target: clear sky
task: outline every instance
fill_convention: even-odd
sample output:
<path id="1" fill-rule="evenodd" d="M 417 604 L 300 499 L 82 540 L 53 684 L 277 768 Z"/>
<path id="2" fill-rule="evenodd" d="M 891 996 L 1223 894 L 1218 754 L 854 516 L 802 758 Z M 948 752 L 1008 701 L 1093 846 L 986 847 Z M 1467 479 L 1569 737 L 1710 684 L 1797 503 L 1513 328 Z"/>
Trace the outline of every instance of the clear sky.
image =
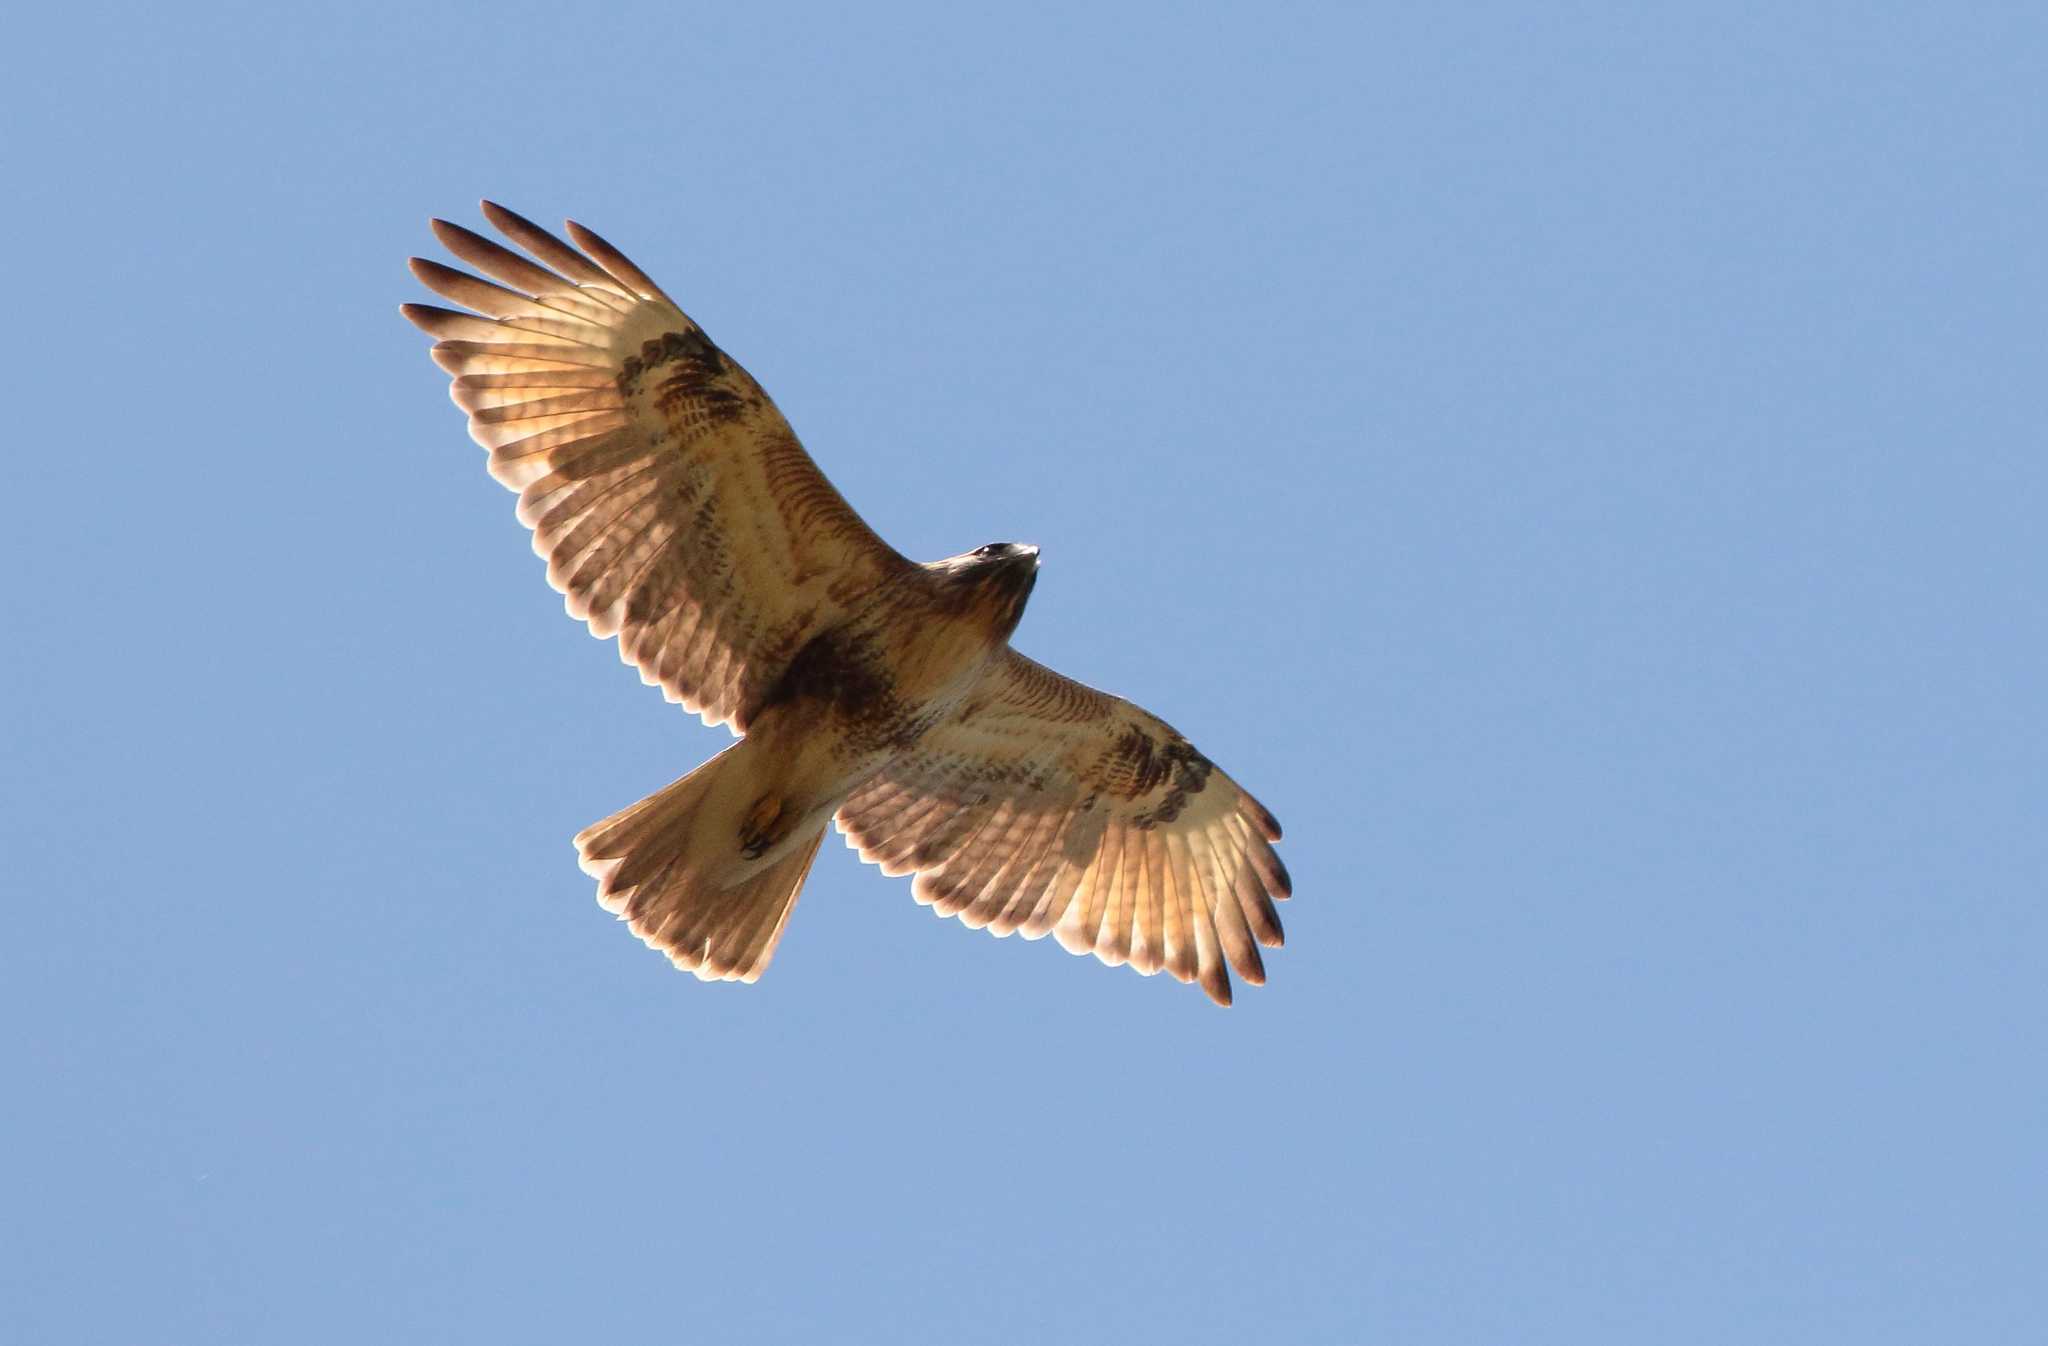
<path id="1" fill-rule="evenodd" d="M 1166 6 L 707 6 L 49 6 L 16 16 L 0 59 L 9 416 L 5 696 L 0 1338 L 26 1343 L 762 1341 L 1611 1343 L 2022 1342 L 2048 1323 L 2048 745 L 2048 433 L 2048 14 L 2038 4 Z M 770 388 L 826 471 L 886 538 L 921 558 L 1016 538 L 1046 554 L 1020 648 L 1163 714 L 1275 809 L 1298 890 L 1268 985 L 1217 1011 L 1196 990 L 942 922 L 832 839 L 765 980 L 739 989 L 679 976 L 599 911 L 568 839 L 727 742 L 670 706 L 568 618 L 398 306 L 433 213 L 473 223 L 484 194 L 551 222 L 571 213 L 624 247 Z"/>

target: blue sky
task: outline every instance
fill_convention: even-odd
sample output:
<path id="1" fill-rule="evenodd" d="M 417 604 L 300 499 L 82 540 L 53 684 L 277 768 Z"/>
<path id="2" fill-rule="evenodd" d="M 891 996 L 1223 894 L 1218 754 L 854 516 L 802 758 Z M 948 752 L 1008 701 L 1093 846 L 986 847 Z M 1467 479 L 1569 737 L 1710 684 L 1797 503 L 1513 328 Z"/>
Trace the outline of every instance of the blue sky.
<path id="1" fill-rule="evenodd" d="M 2026 5 L 1163 7 L 696 7 L 62 7 L 19 16 L 0 62 L 12 405 L 4 840 L 13 859 L 0 971 L 12 1103 L 0 1112 L 0 1337 L 27 1342 L 870 1340 L 1640 1343 L 2022 1341 L 2048 1320 L 2048 989 L 2044 379 L 2048 17 Z M 550 221 L 572 213 L 625 248 L 770 388 L 829 475 L 887 538 L 918 557 L 1013 537 L 1045 548 L 1021 649 L 1165 715 L 1276 810 L 1297 889 L 1269 986 L 1218 1012 L 1197 991 L 942 923 L 833 841 L 762 984 L 711 988 L 672 972 L 597 909 L 568 838 L 721 747 L 568 620 L 398 305 L 432 213 L 470 222 L 483 194 Z"/>

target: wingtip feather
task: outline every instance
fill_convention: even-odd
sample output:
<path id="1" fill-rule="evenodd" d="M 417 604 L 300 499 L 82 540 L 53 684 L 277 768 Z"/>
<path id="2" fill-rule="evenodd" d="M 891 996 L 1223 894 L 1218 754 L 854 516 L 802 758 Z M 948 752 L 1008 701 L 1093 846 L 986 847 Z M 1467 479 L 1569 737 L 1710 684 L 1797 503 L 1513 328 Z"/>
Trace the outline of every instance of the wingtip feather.
<path id="1" fill-rule="evenodd" d="M 648 275 L 602 236 L 573 220 L 565 220 L 564 228 L 578 247 L 621 284 L 647 298 L 674 303 Z"/>
<path id="2" fill-rule="evenodd" d="M 412 302 L 400 304 L 399 309 L 402 316 L 416 327 L 430 335 L 436 335 L 435 329 L 448 311 L 434 306 Z"/>

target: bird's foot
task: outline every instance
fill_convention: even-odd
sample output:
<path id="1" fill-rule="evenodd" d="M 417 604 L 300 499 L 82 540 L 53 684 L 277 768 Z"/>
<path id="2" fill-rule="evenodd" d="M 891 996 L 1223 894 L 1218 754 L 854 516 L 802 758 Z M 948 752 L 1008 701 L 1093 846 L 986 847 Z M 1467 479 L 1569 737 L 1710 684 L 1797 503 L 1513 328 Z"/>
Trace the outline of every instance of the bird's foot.
<path id="1" fill-rule="evenodd" d="M 764 795 L 756 801 L 742 822 L 739 831 L 739 837 L 742 855 L 749 860 L 757 859 L 779 841 L 786 829 L 783 824 L 785 809 L 783 798 L 775 795 Z"/>

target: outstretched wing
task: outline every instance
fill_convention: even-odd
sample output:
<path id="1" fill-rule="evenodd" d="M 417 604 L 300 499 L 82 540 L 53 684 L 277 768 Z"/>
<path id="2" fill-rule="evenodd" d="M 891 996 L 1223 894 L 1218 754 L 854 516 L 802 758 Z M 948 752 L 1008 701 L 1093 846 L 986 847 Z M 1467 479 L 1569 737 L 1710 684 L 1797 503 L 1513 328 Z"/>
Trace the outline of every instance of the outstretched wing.
<path id="1" fill-rule="evenodd" d="M 1067 950 L 1200 984 L 1218 1004 L 1231 1003 L 1227 964 L 1253 985 L 1265 981 L 1258 945 L 1279 946 L 1284 935 L 1272 900 L 1289 896 L 1291 883 L 1271 844 L 1281 833 L 1272 815 L 1162 720 L 1126 701 L 1078 684 L 1012 651 L 990 671 L 965 708 L 849 797 L 837 814 L 838 825 L 864 858 L 891 874 L 915 873 L 916 899 L 974 927 L 1036 939 L 1051 932 Z"/>
<path id="2" fill-rule="evenodd" d="M 485 202 L 488 221 L 540 264 L 459 226 L 435 219 L 432 228 L 445 247 L 493 280 L 416 258 L 410 265 L 423 284 L 473 312 L 406 304 L 404 316 L 438 339 L 432 357 L 453 376 L 451 391 L 499 481 L 520 493 L 518 511 L 570 612 L 600 637 L 618 635 L 621 657 L 686 708 L 743 732 L 767 689 L 807 638 L 844 616 L 851 601 L 911 565 L 874 534 L 817 469 L 768 395 L 643 273 L 602 239 L 572 222 L 567 227 L 579 250 L 503 207 Z"/>

